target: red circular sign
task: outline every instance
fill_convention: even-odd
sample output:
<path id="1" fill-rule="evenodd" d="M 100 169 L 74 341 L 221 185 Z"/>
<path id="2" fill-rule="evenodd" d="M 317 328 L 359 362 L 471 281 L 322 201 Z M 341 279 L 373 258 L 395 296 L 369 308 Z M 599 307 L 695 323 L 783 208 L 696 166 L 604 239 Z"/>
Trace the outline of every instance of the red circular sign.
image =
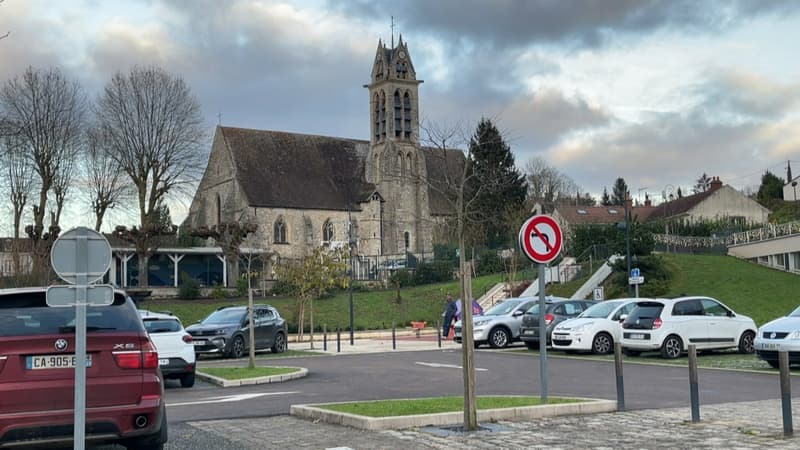
<path id="1" fill-rule="evenodd" d="M 549 262 L 556 258 L 560 252 L 563 241 L 562 232 L 558 224 L 551 216 L 543 215 L 537 215 L 530 218 L 522 225 L 519 235 L 519 244 L 521 250 L 531 261 L 544 264 Z"/>

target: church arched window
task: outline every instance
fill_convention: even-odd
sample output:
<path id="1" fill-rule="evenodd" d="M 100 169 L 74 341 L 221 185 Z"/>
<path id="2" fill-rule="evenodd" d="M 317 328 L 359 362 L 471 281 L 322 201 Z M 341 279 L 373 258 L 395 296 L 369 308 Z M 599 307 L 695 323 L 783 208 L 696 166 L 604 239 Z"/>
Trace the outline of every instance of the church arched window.
<path id="1" fill-rule="evenodd" d="M 305 240 L 306 244 L 313 244 L 313 227 L 311 219 L 308 217 L 304 217 L 304 222 Z"/>
<path id="2" fill-rule="evenodd" d="M 385 94 L 381 91 L 379 102 L 380 108 L 380 112 L 379 116 L 380 120 L 380 133 L 382 138 L 386 138 L 386 103 Z"/>
<path id="3" fill-rule="evenodd" d="M 398 153 L 397 155 L 396 162 L 396 170 L 398 171 L 398 175 L 402 175 L 401 176 L 405 175 L 405 170 L 404 159 L 402 153 Z"/>
<path id="4" fill-rule="evenodd" d="M 409 175 L 415 175 L 416 171 L 414 166 L 412 156 L 409 152 L 406 156 L 406 165 L 408 172 Z"/>
<path id="5" fill-rule="evenodd" d="M 221 212 L 221 198 L 219 194 L 217 194 L 216 197 L 216 224 L 220 226 L 222 213 Z"/>
<path id="6" fill-rule="evenodd" d="M 396 137 L 400 137 L 402 132 L 402 116 L 401 101 L 399 91 L 395 91 L 394 96 L 394 131 Z"/>
<path id="7" fill-rule="evenodd" d="M 380 138 L 380 98 L 377 93 L 374 98 L 374 129 L 375 141 L 378 141 Z"/>
<path id="8" fill-rule="evenodd" d="M 410 95 L 407 91 L 404 95 L 403 102 L 404 136 L 407 140 L 411 138 L 411 99 Z"/>
<path id="9" fill-rule="evenodd" d="M 333 240 L 334 236 L 334 228 L 332 223 L 329 218 L 324 222 L 323 229 L 322 228 L 323 240 L 325 242 L 329 242 Z"/>
<path id="10" fill-rule="evenodd" d="M 287 243 L 286 230 L 286 225 L 284 220 L 282 216 L 279 216 L 277 220 L 275 221 L 274 226 L 274 242 L 283 244 Z"/>

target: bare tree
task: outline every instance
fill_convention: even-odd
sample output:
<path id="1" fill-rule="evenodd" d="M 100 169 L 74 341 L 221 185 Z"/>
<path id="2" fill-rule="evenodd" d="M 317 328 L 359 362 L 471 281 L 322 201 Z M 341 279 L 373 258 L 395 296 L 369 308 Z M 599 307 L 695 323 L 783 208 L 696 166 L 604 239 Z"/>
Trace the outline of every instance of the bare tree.
<path id="1" fill-rule="evenodd" d="M 43 229 L 49 192 L 53 189 L 55 181 L 68 169 L 68 164 L 76 159 L 80 149 L 82 130 L 86 107 L 84 94 L 79 84 L 69 80 L 57 69 L 42 70 L 29 67 L 22 75 L 15 77 L 6 83 L 0 91 L 0 104 L 10 133 L 16 137 L 25 155 L 31 162 L 39 178 L 39 201 L 33 204 L 35 229 Z M 58 226 L 57 222 L 50 225 Z"/>
<path id="2" fill-rule="evenodd" d="M 55 175 L 53 182 L 53 189 L 55 205 L 55 210 L 54 215 L 56 224 L 60 223 L 60 220 L 66 198 L 71 186 L 73 179 L 73 170 L 76 163 L 74 158 L 69 159 L 64 161 L 62 169 Z"/>
<path id="3" fill-rule="evenodd" d="M 574 180 L 554 167 L 549 165 L 545 159 L 541 157 L 532 157 L 527 162 L 524 170 L 529 189 L 529 198 L 534 201 L 542 203 L 547 209 L 552 208 L 555 203 L 565 199 L 572 198 L 575 193 L 580 191 L 580 188 Z"/>
<path id="4" fill-rule="evenodd" d="M 201 149 L 205 136 L 199 104 L 182 78 L 170 74 L 159 67 L 135 67 L 127 74 L 117 72 L 106 86 L 97 104 L 97 116 L 99 124 L 108 139 L 108 154 L 130 179 L 136 192 L 141 230 L 149 230 L 152 214 L 160 201 L 188 186 L 198 178 L 205 161 L 205 154 Z M 140 267 L 147 267 L 147 254 L 152 251 L 152 243 L 139 239 L 136 249 Z M 145 271 L 143 283 L 147 281 Z"/>
<path id="5" fill-rule="evenodd" d="M 15 136 L 2 136 L 2 151 L 0 151 L 0 166 L 5 179 L 7 194 L 12 202 L 13 220 L 13 237 L 19 240 L 21 223 L 25 209 L 32 193 L 34 180 L 34 172 L 29 159 L 24 155 L 22 147 Z"/>
<path id="6" fill-rule="evenodd" d="M 100 231 L 106 213 L 125 200 L 130 191 L 125 174 L 119 167 L 108 151 L 108 138 L 102 128 L 92 128 L 87 133 L 86 155 L 82 160 L 84 164 L 83 170 L 87 180 L 88 188 L 85 192 L 89 197 L 89 201 L 95 217 L 95 230 Z"/>

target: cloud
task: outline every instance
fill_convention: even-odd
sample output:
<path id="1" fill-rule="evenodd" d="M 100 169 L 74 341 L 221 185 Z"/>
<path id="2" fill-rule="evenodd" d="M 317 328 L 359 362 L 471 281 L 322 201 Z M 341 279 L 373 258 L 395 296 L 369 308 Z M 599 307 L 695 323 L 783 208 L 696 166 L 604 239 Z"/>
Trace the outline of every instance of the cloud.
<path id="1" fill-rule="evenodd" d="M 800 102 L 800 83 L 782 83 L 774 81 L 764 76 L 732 68 L 714 70 L 706 79 L 693 88 L 694 94 L 701 97 L 701 107 L 708 116 L 715 115 L 720 120 L 740 121 L 745 120 L 770 120 L 778 118 L 789 111 Z"/>
<path id="2" fill-rule="evenodd" d="M 387 13 L 392 11 L 402 30 L 429 33 L 456 43 L 466 40 L 489 42 L 498 47 L 521 46 L 536 43 L 564 45 L 593 48 L 607 44 L 616 34 L 633 34 L 665 29 L 705 33 L 725 30 L 758 15 L 780 12 L 800 7 L 797 3 L 789 0 L 766 2 L 743 0 L 723 3 L 688 0 L 659 0 L 641 1 L 619 0 L 587 1 L 567 0 L 541 2 L 537 1 L 497 0 L 488 2 L 483 0 L 420 0 L 399 2 L 387 0 L 359 0 L 346 2 L 328 1 L 332 8 L 337 8 L 350 14 L 372 20 L 386 20 Z"/>

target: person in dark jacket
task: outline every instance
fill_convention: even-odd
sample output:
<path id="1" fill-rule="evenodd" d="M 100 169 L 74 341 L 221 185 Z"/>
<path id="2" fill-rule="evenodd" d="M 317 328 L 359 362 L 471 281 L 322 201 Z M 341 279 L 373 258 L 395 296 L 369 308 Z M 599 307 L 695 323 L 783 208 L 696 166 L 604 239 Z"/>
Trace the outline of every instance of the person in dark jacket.
<path id="1" fill-rule="evenodd" d="M 443 330 L 443 337 L 447 339 L 457 310 L 456 303 L 453 298 L 449 291 L 446 295 L 446 308 L 444 313 Z"/>

